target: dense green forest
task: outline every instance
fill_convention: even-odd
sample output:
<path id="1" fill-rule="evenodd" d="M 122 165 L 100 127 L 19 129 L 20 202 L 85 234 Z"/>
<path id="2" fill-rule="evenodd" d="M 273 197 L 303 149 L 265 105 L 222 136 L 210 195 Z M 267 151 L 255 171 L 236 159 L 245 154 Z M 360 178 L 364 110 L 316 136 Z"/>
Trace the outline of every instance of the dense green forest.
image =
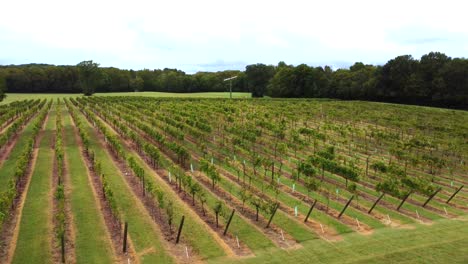
<path id="1" fill-rule="evenodd" d="M 198 72 L 192 75 L 176 69 L 151 70 L 147 69 L 135 71 L 100 67 L 91 61 L 81 63 L 76 66 L 59 66 L 39 64 L 0 66 L 0 95 L 2 90 L 13 93 L 74 93 L 148 91 L 171 92 L 208 92 L 227 91 L 229 86 L 222 80 L 237 74 L 238 78 L 232 81 L 233 92 L 252 92 L 253 97 L 261 97 L 267 95 L 273 97 L 308 98 L 333 98 L 349 100 L 367 100 L 468 109 L 468 58 L 451 58 L 441 52 L 432 52 L 416 59 L 409 55 L 399 56 L 382 65 L 367 65 L 357 62 L 348 69 L 340 69 L 334 70 L 330 67 L 313 67 L 303 64 L 295 66 L 281 62 L 276 65 L 254 64 L 248 65 L 244 71 Z"/>

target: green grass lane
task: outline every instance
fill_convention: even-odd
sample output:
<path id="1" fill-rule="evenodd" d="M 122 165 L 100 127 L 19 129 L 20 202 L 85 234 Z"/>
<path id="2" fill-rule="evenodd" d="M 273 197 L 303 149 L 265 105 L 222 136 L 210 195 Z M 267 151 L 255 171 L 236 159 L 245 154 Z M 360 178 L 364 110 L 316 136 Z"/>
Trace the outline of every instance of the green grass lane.
<path id="1" fill-rule="evenodd" d="M 54 139 L 55 121 L 55 111 L 52 106 L 46 125 L 43 137 L 40 143 L 38 155 L 28 190 L 26 190 L 26 196 L 19 225 L 19 234 L 13 258 L 13 263 L 30 263 L 32 259 L 36 263 L 52 263 L 51 246 L 51 240 L 53 235 L 52 224 L 50 215 L 52 212 L 52 203 L 51 182 L 54 157 L 54 149 L 50 147 Z"/>
<path id="2" fill-rule="evenodd" d="M 228 264 L 233 263 L 293 263 L 297 264 L 308 263 L 421 263 L 468 263 L 468 237 L 467 218 L 460 220 L 451 220 L 445 219 L 438 221 L 432 225 L 419 225 L 414 229 L 378 229 L 370 236 L 363 236 L 353 233 L 345 235 L 342 241 L 330 243 L 323 240 L 314 240 L 303 242 L 303 248 L 294 251 L 294 253 L 273 249 L 259 253 L 256 258 L 239 260 L 234 260 L 219 258 L 209 262 L 213 264 L 218 263 Z"/>
<path id="3" fill-rule="evenodd" d="M 77 263 L 115 263 L 115 258 L 113 254 L 111 241 L 106 229 L 105 223 L 94 197 L 92 187 L 87 174 L 87 169 L 82 158 L 80 149 L 76 140 L 70 114 L 67 112 L 66 107 L 62 107 L 62 115 L 64 135 L 64 149 L 66 156 L 70 181 L 69 186 L 71 190 L 70 200 L 73 217 L 75 233 L 75 245 L 76 259 Z"/>

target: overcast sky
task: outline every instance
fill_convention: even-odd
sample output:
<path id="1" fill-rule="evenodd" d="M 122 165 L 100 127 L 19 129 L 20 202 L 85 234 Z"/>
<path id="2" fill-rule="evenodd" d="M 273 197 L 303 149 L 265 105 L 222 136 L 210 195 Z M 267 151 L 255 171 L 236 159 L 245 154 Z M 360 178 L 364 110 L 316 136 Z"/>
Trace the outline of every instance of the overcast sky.
<path id="1" fill-rule="evenodd" d="M 409 0 L 378 1 L 341 0 L 329 1 L 299 1 L 293 0 L 271 1 L 242 0 L 228 1 L 211 1 L 197 0 L 187 1 L 115 0 L 111 1 L 87 0 L 74 1 L 68 0 L 6 0 L 1 2 L 0 27 L 0 64 L 48 63 L 53 64 L 74 64 L 91 59 L 103 66 L 113 66 L 126 69 L 178 68 L 190 73 L 198 71 L 215 71 L 229 69 L 244 69 L 247 64 L 257 63 L 276 64 L 281 60 L 289 64 L 330 65 L 336 67 L 345 67 L 357 61 L 375 64 L 381 64 L 399 55 L 410 54 L 417 58 L 431 51 L 441 51 L 452 57 L 468 57 L 468 1 L 440 0 L 413 1 Z"/>

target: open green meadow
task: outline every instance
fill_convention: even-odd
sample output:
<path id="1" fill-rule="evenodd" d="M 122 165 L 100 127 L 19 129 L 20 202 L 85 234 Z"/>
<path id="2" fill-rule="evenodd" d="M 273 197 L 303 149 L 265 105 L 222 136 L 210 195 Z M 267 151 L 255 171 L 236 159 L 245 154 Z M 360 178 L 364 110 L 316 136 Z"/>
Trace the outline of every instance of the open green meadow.
<path id="1" fill-rule="evenodd" d="M 251 99 L 250 93 L 233 93 L 234 100 L 229 100 L 229 93 L 203 93 L 185 94 L 140 92 L 96 94 L 90 97 L 74 94 L 8 94 L 6 100 L 0 104 L 0 263 L 183 263 L 468 263 L 468 111 L 367 102 L 305 99 Z"/>

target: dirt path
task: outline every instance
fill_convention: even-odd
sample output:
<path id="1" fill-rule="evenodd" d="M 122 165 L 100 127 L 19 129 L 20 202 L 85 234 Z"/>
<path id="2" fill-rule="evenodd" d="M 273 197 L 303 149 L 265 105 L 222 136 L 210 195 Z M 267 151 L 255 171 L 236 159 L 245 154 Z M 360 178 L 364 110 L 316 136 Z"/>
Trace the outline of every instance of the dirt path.
<path id="1" fill-rule="evenodd" d="M 67 229 L 67 235 L 68 239 L 66 239 L 66 246 L 67 258 L 66 263 L 76 263 L 75 241 L 76 233 L 75 227 L 73 223 L 74 223 L 73 213 L 72 212 L 70 199 L 72 192 L 72 188 L 70 185 L 71 181 L 70 176 L 68 169 L 68 161 L 66 157 L 66 152 L 64 152 L 64 174 L 65 196 L 65 213 L 67 221 L 66 223 Z"/>
<path id="2" fill-rule="evenodd" d="M 51 227 L 49 228 L 50 232 L 48 236 L 50 241 L 50 245 L 52 254 L 52 260 L 56 263 L 61 262 L 61 255 L 60 242 L 57 237 L 58 225 L 56 217 L 59 213 L 57 199 L 56 201 L 55 196 L 58 184 L 58 169 L 56 157 L 55 146 L 57 134 L 56 131 L 56 124 L 54 121 L 54 129 L 51 133 L 50 149 L 53 151 L 53 159 L 52 174 L 50 178 L 49 187 L 49 194 L 48 192 L 49 200 L 49 206 L 52 210 L 50 214 L 48 214 L 48 222 Z"/>
<path id="3" fill-rule="evenodd" d="M 76 263 L 75 244 L 75 232 L 73 222 L 73 216 L 71 211 L 70 196 L 71 196 L 70 177 L 68 170 L 68 163 L 67 156 L 64 146 L 63 149 L 63 159 L 62 178 L 64 189 L 65 199 L 64 203 L 65 225 L 65 233 L 64 235 L 66 263 Z M 52 189 L 55 193 L 59 184 L 58 165 L 56 157 L 57 153 L 55 153 L 54 158 L 54 167 L 52 181 Z M 54 259 L 57 263 L 61 261 L 61 242 L 56 238 L 52 243 L 53 250 L 54 256 L 53 254 Z M 52 196 L 54 212 L 55 214 L 57 210 L 57 200 Z M 61 138 L 64 143 L 64 132 L 62 128 Z M 56 231 L 57 225 L 54 217 L 54 226 Z M 61 115 L 61 113 L 57 113 L 57 115 Z"/>

